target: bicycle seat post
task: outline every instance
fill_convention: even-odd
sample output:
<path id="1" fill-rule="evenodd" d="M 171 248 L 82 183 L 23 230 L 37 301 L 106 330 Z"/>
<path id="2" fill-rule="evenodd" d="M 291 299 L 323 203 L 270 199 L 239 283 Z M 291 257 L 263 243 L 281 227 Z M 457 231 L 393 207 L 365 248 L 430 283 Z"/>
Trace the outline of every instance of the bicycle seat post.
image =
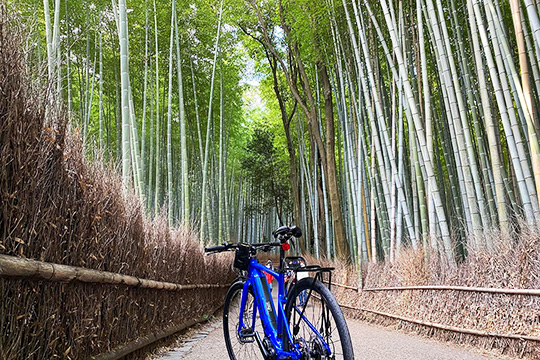
<path id="1" fill-rule="evenodd" d="M 281 274 L 285 272 L 285 262 L 284 264 L 285 258 L 285 251 L 282 245 L 280 248 L 280 265 L 278 271 Z"/>

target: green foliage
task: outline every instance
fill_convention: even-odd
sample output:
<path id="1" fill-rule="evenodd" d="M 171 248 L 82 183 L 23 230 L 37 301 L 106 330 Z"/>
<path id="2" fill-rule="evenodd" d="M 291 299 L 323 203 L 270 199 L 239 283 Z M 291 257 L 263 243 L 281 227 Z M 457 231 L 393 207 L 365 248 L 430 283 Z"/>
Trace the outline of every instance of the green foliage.
<path id="1" fill-rule="evenodd" d="M 290 211 L 291 204 L 289 192 L 290 185 L 287 179 L 288 169 L 287 164 L 282 161 L 277 154 L 277 150 L 274 144 L 275 135 L 267 128 L 257 123 L 250 138 L 248 141 L 245 150 L 245 154 L 242 160 L 242 168 L 246 177 L 251 184 L 253 193 L 252 201 L 247 205 L 246 210 L 249 213 L 267 214 L 272 208 L 276 208 L 278 214 L 282 214 L 284 210 Z"/>

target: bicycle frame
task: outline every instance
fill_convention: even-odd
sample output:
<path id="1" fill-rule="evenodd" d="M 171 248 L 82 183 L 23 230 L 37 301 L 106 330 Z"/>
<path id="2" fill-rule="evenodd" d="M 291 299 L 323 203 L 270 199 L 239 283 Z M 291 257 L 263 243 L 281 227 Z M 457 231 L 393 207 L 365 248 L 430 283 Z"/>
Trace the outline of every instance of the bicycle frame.
<path id="1" fill-rule="evenodd" d="M 239 318 L 238 335 L 241 336 L 240 331 L 245 328 L 244 321 L 244 311 L 250 286 L 254 293 L 255 303 L 253 309 L 251 328 L 255 328 L 257 311 L 258 311 L 263 324 L 264 332 L 272 344 L 275 351 L 276 359 L 287 359 L 298 360 L 303 356 L 296 345 L 289 351 L 283 350 L 283 338 L 287 336 L 289 344 L 293 344 L 293 339 L 290 327 L 287 320 L 284 308 L 287 300 L 285 292 L 285 273 L 276 272 L 258 263 L 257 259 L 250 259 L 248 272 L 248 276 L 243 286 Z M 267 287 L 265 272 L 270 274 L 276 278 L 278 283 L 277 320 L 276 317 L 276 310 Z M 322 336 L 312 324 L 302 315 L 302 318 L 320 339 L 323 343 L 326 349 L 330 352 L 330 348 Z M 257 337 L 257 341 L 260 345 L 261 339 Z M 266 294 L 270 295 L 270 299 L 267 299 Z M 283 328 L 285 334 L 281 333 Z"/>

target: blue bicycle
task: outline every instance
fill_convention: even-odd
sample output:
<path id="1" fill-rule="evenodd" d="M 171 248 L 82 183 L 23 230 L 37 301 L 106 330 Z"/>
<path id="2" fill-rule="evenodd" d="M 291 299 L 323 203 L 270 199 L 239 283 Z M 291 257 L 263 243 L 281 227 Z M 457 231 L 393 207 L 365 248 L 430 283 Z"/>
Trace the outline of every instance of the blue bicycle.
<path id="1" fill-rule="evenodd" d="M 330 287 L 332 268 L 324 268 L 317 265 L 305 266 L 294 266 L 299 258 L 286 258 L 285 253 L 289 248 L 289 241 L 293 236 L 298 238 L 303 234 L 298 227 L 281 226 L 273 234 L 276 242 L 252 244 L 225 244 L 206 248 L 205 251 L 210 254 L 226 251 L 235 251 L 234 267 L 240 271 L 240 279 L 231 286 L 226 296 L 223 313 L 223 325 L 226 347 L 231 360 L 261 359 L 272 360 L 340 359 L 353 360 L 354 356 L 350 334 L 342 312 L 329 288 L 322 283 L 323 275 L 328 274 L 326 281 Z M 276 272 L 260 264 L 256 258 L 257 251 L 269 251 L 275 247 L 280 247 L 280 264 Z M 267 284 L 265 273 L 269 273 L 274 276 L 278 284 L 277 304 L 275 305 Z M 303 270 L 315 276 L 302 278 L 286 291 L 285 282 L 286 274 L 294 276 Z"/>

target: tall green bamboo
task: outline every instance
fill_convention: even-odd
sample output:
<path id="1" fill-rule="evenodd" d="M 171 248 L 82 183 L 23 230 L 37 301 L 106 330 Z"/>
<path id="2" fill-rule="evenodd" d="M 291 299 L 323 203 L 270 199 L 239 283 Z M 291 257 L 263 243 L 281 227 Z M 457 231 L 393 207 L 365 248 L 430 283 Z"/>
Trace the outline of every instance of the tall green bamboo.
<path id="1" fill-rule="evenodd" d="M 182 63 L 180 47 L 178 24 L 177 14 L 175 12 L 175 26 L 176 48 L 177 70 L 178 91 L 179 101 L 179 114 L 180 136 L 181 173 L 183 208 L 183 218 L 184 226 L 189 227 L 191 222 L 190 205 L 190 188 L 188 162 L 188 152 L 186 128 L 186 120 L 184 98 Z"/>
<path id="2" fill-rule="evenodd" d="M 155 136 L 155 150 L 156 154 L 155 159 L 155 185 L 153 206 L 155 215 L 157 215 L 160 209 L 159 199 L 161 191 L 161 138 L 160 97 L 159 86 L 160 88 L 159 65 L 159 53 L 158 30 L 157 10 L 156 5 L 156 1 L 154 0 L 153 3 L 154 17 L 155 55 L 155 107 L 155 127 L 156 131 Z"/>
<path id="3" fill-rule="evenodd" d="M 172 0 L 172 11 L 171 16 L 170 37 L 169 56 L 168 81 L 168 105 L 167 128 L 167 169 L 168 209 L 169 226 L 172 227 L 174 223 L 174 215 L 173 206 L 174 202 L 173 189 L 173 170 L 172 147 L 172 105 L 173 83 L 173 57 L 174 41 L 176 5 L 176 0 Z"/>
<path id="4" fill-rule="evenodd" d="M 224 189 L 224 148 L 223 150 L 224 142 L 224 97 L 223 74 L 223 62 L 220 58 L 220 117 L 219 138 L 218 181 L 218 242 L 221 243 L 224 241 L 223 227 L 224 223 L 223 211 Z"/>
<path id="5" fill-rule="evenodd" d="M 100 30 L 99 35 L 99 151 L 103 151 L 104 148 L 103 143 L 103 85 L 104 81 L 103 76 L 103 56 L 102 37 L 102 33 Z"/>
<path id="6" fill-rule="evenodd" d="M 207 213 L 211 210 L 207 205 L 207 173 L 209 156 L 210 134 L 212 118 L 212 108 L 214 84 L 216 63 L 219 50 L 219 40 L 221 32 L 221 24 L 223 9 L 223 0 L 221 0 L 220 4 L 219 17 L 214 52 L 214 57 L 212 67 L 212 71 L 209 100 L 207 124 L 207 129 L 205 147 L 203 169 L 201 201 L 201 213 L 200 236 L 201 241 L 205 241 L 205 224 Z"/>
<path id="7" fill-rule="evenodd" d="M 127 17 L 126 0 L 119 0 L 118 11 L 119 21 L 118 23 L 120 47 L 120 58 L 121 86 L 122 92 L 121 96 L 122 112 L 122 181 L 124 192 L 127 191 L 130 181 L 130 169 L 131 171 L 130 163 L 131 159 L 130 146 L 130 132 L 129 83 L 129 75 L 128 71 L 129 67 L 127 28 Z"/>
<path id="8" fill-rule="evenodd" d="M 392 42 L 394 45 L 394 51 L 399 67 L 400 76 L 403 77 L 405 94 L 408 102 L 408 106 L 413 120 L 415 124 L 416 134 L 420 147 L 423 163 L 428 177 L 434 178 L 434 174 L 433 165 L 427 151 L 426 141 L 423 124 L 420 118 L 417 105 L 414 96 L 401 50 L 396 36 L 394 24 L 386 0 L 382 0 L 381 3 Z M 444 247 L 446 258 L 451 264 L 455 264 L 454 251 L 451 241 L 446 217 L 437 183 L 432 180 L 430 190 L 433 194 L 436 212 L 439 222 L 439 226 Z"/>

